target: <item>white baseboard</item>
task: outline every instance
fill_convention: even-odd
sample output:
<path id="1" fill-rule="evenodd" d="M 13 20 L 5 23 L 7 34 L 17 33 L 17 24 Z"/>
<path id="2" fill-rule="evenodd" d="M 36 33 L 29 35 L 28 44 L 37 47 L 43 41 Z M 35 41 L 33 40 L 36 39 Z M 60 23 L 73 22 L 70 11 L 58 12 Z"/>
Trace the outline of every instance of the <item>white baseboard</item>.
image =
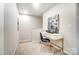
<path id="1" fill-rule="evenodd" d="M 19 40 L 19 43 L 29 42 L 33 41 L 29 39 L 30 40 Z"/>
<path id="2" fill-rule="evenodd" d="M 73 49 L 64 49 L 64 53 L 70 55 L 76 55 L 78 52 L 76 48 L 71 48 Z"/>
<path id="3" fill-rule="evenodd" d="M 72 55 L 73 54 L 68 51 L 64 49 L 64 53 L 68 55 Z"/>

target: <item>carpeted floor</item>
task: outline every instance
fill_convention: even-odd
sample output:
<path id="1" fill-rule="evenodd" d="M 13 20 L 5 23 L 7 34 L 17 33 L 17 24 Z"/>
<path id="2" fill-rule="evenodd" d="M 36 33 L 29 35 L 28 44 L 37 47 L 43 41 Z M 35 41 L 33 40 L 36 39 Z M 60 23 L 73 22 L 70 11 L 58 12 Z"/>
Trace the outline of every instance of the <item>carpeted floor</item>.
<path id="1" fill-rule="evenodd" d="M 36 42 L 25 42 L 23 43 L 19 43 L 19 44 L 16 50 L 15 55 L 54 55 L 54 52 L 53 54 L 54 50 L 52 46 L 51 48 L 43 44 Z M 61 54 L 63 53 L 60 52 L 56 53 L 56 55 L 63 55 Z"/>

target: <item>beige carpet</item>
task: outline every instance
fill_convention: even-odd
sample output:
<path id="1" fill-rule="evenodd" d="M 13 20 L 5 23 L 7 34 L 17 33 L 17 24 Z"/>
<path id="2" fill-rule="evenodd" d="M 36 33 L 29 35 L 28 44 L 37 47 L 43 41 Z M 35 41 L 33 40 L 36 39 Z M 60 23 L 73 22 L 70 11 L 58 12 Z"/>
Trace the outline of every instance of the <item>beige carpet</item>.
<path id="1" fill-rule="evenodd" d="M 54 51 L 52 46 L 51 48 L 43 44 L 41 44 L 37 42 L 26 42 L 22 43 L 19 43 L 19 44 L 16 50 L 15 55 L 53 55 L 53 53 Z M 57 55 L 61 55 L 61 52 L 60 52 L 58 53 L 57 54 Z"/>

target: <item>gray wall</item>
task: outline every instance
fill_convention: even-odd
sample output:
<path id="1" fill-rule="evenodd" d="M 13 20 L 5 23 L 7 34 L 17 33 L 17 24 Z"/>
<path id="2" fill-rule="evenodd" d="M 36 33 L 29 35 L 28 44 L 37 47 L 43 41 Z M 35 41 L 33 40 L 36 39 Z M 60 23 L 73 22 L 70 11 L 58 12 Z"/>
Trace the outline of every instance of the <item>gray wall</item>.
<path id="1" fill-rule="evenodd" d="M 4 4 L 0 4 L 0 54 L 4 54 Z"/>
<path id="2" fill-rule="evenodd" d="M 77 35 L 76 33 L 77 41 L 77 54 L 79 54 L 79 4 L 76 4 L 76 19 L 77 17 L 76 26 L 76 31 Z"/>
<path id="3" fill-rule="evenodd" d="M 7 4 L 5 4 L 4 8 L 5 6 L 4 11 L 4 48 L 5 54 L 10 54 L 10 55 L 15 53 L 16 48 L 17 44 L 17 39 L 18 41 L 17 36 L 17 12 L 18 14 L 16 4 L 10 3 L 12 4 L 9 3 Z"/>
<path id="4" fill-rule="evenodd" d="M 32 30 L 42 28 L 42 17 L 34 16 L 24 15 L 20 15 L 19 20 L 19 31 L 20 29 L 19 33 L 19 37 L 21 42 L 28 41 L 32 41 Z"/>

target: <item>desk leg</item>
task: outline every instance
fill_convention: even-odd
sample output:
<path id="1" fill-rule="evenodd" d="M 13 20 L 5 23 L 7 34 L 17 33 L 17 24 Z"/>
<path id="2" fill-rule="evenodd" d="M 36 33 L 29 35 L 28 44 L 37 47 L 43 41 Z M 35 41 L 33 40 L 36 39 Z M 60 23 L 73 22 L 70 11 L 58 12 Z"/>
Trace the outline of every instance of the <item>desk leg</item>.
<path id="1" fill-rule="evenodd" d="M 62 44 L 62 55 L 64 52 L 63 53 L 64 44 L 64 39 L 63 37 Z"/>

